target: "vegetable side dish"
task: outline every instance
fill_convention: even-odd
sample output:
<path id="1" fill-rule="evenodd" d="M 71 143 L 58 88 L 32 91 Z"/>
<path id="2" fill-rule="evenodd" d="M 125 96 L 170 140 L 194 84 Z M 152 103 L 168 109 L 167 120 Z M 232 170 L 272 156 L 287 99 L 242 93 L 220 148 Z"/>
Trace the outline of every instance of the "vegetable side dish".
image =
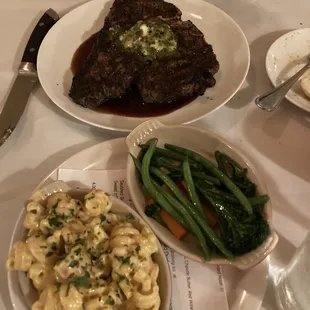
<path id="1" fill-rule="evenodd" d="M 232 260 L 236 256 L 244 254 L 253 250 L 263 243 L 270 233 L 269 225 L 263 216 L 264 206 L 269 199 L 268 195 L 257 195 L 256 185 L 248 178 L 247 171 L 231 158 L 222 152 L 215 151 L 216 165 L 197 153 L 181 147 L 166 144 L 164 149 L 156 147 L 157 139 L 151 139 L 148 144 L 140 145 L 141 153 L 139 157 L 133 159 L 140 176 L 142 186 L 146 194 L 150 197 L 145 208 L 146 215 L 152 218 L 170 230 L 176 238 L 181 239 L 189 233 L 196 237 L 202 249 L 205 260 L 209 260 L 212 255 L 220 255 Z"/>
<path id="2" fill-rule="evenodd" d="M 152 259 L 152 254 L 158 251 L 157 240 L 153 233 L 131 214 L 122 216 L 109 212 L 112 205 L 109 196 L 100 190 L 95 190 L 88 193 L 84 198 L 84 202 L 74 199 L 65 193 L 56 193 L 47 198 L 43 204 L 32 200 L 27 206 L 27 214 L 24 225 L 28 232 L 26 240 L 15 243 L 7 261 L 7 269 L 25 271 L 41 297 L 32 305 L 32 310 L 51 309 L 56 310 L 113 309 L 122 310 L 147 309 L 158 310 L 160 306 L 159 288 L 157 282 L 159 267 Z"/>

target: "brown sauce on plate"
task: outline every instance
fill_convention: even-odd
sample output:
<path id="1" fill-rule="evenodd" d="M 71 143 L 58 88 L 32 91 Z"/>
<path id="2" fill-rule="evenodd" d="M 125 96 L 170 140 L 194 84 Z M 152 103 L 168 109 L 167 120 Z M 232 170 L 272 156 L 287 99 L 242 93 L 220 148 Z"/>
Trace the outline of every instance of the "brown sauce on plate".
<path id="1" fill-rule="evenodd" d="M 180 100 L 167 104 L 145 104 L 138 90 L 134 88 L 127 93 L 124 97 L 110 100 L 106 102 L 100 106 L 94 109 L 94 110 L 102 113 L 133 117 L 153 117 L 167 114 L 172 112 L 188 104 L 193 101 L 197 97 L 191 98 L 183 98 Z M 79 71 L 83 63 L 89 54 L 97 38 L 98 33 L 95 33 L 89 38 L 84 42 L 79 47 L 74 54 L 71 64 L 71 70 L 74 75 Z"/>

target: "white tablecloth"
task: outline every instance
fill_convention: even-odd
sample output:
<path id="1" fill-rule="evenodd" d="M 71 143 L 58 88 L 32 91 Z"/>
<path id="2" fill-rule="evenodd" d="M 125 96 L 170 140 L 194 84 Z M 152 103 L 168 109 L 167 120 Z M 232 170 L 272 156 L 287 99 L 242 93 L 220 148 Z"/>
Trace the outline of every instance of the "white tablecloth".
<path id="1" fill-rule="evenodd" d="M 310 114 L 299 109 L 285 101 L 273 114 L 259 110 L 252 101 L 256 95 L 271 89 L 264 65 L 266 51 L 273 41 L 289 30 L 302 27 L 310 27 L 310 0 L 293 1 L 289 0 L 212 0 L 211 2 L 225 11 L 237 21 L 245 33 L 251 47 L 251 68 L 243 87 L 227 105 L 193 125 L 210 129 L 239 145 L 259 169 L 268 187 L 274 208 L 274 224 L 280 235 L 280 242 L 270 261 L 272 274 L 291 257 L 296 246 L 300 244 L 310 226 L 310 187 Z M 0 227 L 1 243 L 0 266 L 0 283 L 6 283 L 5 261 L 10 238 L 16 217 L 19 211 L 16 207 L 46 175 L 72 154 L 97 143 L 124 135 L 120 133 L 96 129 L 82 123 L 65 114 L 52 103 L 38 85 L 30 99 L 24 114 L 11 138 L 0 149 Z M 0 110 L 21 58 L 27 40 L 39 16 L 49 7 L 63 13 L 70 10 L 84 1 L 78 0 L 0 0 L 0 40 L 1 44 L 0 65 Z M 271 279 L 261 308 L 267 310 L 276 308 L 274 301 L 273 289 Z M 0 309 L 11 309 L 6 286 L 1 284 Z"/>

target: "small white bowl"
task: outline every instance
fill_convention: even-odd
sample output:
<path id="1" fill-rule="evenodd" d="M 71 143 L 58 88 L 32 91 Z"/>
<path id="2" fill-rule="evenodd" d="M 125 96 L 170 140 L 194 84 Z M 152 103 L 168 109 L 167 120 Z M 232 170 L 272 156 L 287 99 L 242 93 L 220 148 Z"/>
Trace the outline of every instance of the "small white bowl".
<path id="1" fill-rule="evenodd" d="M 140 125 L 127 137 L 126 142 L 130 153 L 136 157 L 141 150 L 138 144 L 145 143 L 152 138 L 158 138 L 158 146 L 160 147 L 167 143 L 173 144 L 187 148 L 197 152 L 214 162 L 215 161 L 213 153 L 217 150 L 224 152 L 230 156 L 241 165 L 248 168 L 248 174 L 252 181 L 256 183 L 258 188 L 258 192 L 264 194 L 268 194 L 267 189 L 259 176 L 253 166 L 234 146 L 215 134 L 198 128 L 181 125 L 172 126 L 168 126 L 161 123 L 156 119 L 152 119 Z M 192 238 L 180 241 L 172 235 L 170 231 L 165 228 L 152 219 L 145 215 L 144 211 L 146 203 L 146 197 L 140 185 L 138 175 L 131 156 L 128 156 L 127 169 L 127 181 L 130 194 L 133 202 L 138 212 L 141 216 L 150 226 L 160 240 L 174 250 L 190 259 L 201 262 L 205 262 L 201 254 L 199 246 L 194 243 Z M 278 236 L 272 228 L 269 236 L 261 246 L 251 252 L 238 257 L 232 261 L 222 258 L 213 258 L 207 263 L 216 264 L 231 264 L 243 270 L 253 267 L 267 257 L 275 247 L 278 241 Z M 272 213 L 270 200 L 265 206 L 265 211 L 264 216 L 271 227 L 271 217 Z"/>
<path id="2" fill-rule="evenodd" d="M 272 44 L 267 53 L 265 64 L 268 76 L 271 82 L 275 87 L 279 85 L 299 71 L 307 62 L 307 58 L 310 53 L 309 43 L 310 41 L 310 28 L 304 28 L 292 31 L 285 34 L 279 38 Z M 310 100 L 304 93 L 298 81 L 287 94 L 286 99 L 300 108 L 306 111 L 310 112 Z M 310 77 L 310 71 L 307 71 L 302 77 Z"/>
<path id="3" fill-rule="evenodd" d="M 27 277 L 24 272 L 9 271 L 8 274 L 8 282 L 10 295 L 13 306 L 15 310 L 29 310 L 31 306 L 38 298 L 37 293 L 30 281 Z M 155 254 L 153 256 L 154 261 L 159 265 L 159 276 L 158 280 L 160 291 L 161 303 L 160 310 L 169 310 L 171 298 L 171 282 L 170 273 L 166 257 L 159 242 L 158 243 L 158 247 L 159 251 Z M 90 189 L 82 190 L 84 189 L 78 190 L 70 188 L 67 184 L 61 181 L 57 181 L 35 191 L 30 200 L 40 201 L 45 199 L 52 194 L 59 191 L 68 193 L 75 198 L 83 198 Z M 24 207 L 17 220 L 10 243 L 10 252 L 14 243 L 25 238 L 26 234 L 26 230 L 23 225 L 26 213 Z M 132 213 L 136 219 L 139 219 L 144 225 L 145 223 L 137 213 L 130 207 L 120 200 L 114 197 L 111 197 L 112 201 L 112 205 L 111 212 L 118 214 L 125 214 Z"/>

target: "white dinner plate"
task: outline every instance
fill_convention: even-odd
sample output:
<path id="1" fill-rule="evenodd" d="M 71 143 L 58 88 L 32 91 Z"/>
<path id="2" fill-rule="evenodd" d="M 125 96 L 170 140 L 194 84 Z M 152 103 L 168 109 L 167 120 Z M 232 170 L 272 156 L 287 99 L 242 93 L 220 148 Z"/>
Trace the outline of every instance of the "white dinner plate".
<path id="1" fill-rule="evenodd" d="M 246 272 L 241 271 L 234 267 L 228 266 L 222 266 L 227 294 L 230 310 L 256 310 L 260 309 L 261 303 L 266 289 L 268 270 L 268 259 Z M 88 170 L 109 170 L 126 169 L 127 163 L 128 149 L 123 138 L 116 139 L 104 142 L 86 149 L 72 156 L 51 173 L 48 177 L 43 180 L 39 186 L 42 187 L 58 179 L 58 169 L 65 169 Z M 9 273 L 9 277 L 13 277 L 14 273 Z M 28 308 L 21 308 L 17 310 L 23 310 Z"/>
<path id="2" fill-rule="evenodd" d="M 97 127 L 122 131 L 130 131 L 148 118 L 127 117 L 101 113 L 81 107 L 73 102 L 68 95 L 72 80 L 71 63 L 73 54 L 81 44 L 93 34 L 101 29 L 112 2 L 107 0 L 94 0 L 84 4 L 70 12 L 58 21 L 46 36 L 40 48 L 37 63 L 39 79 L 44 90 L 53 102 L 70 115 L 82 121 Z M 236 93 L 241 86 L 247 74 L 250 61 L 250 55 L 248 43 L 242 31 L 232 18 L 216 7 L 204 1 L 196 0 L 171 0 L 182 11 L 183 20 L 191 20 L 204 34 L 206 39 L 212 46 L 220 64 L 220 70 L 215 76 L 217 82 L 214 88 L 207 89 L 206 93 L 187 105 L 169 114 L 162 116 L 158 119 L 166 124 L 173 124 L 190 123 L 221 107 Z"/>
<path id="3" fill-rule="evenodd" d="M 302 28 L 304 29 L 299 29 L 289 32 L 282 36 L 273 43 L 269 49 L 266 56 L 266 67 L 267 73 L 272 84 L 276 87 L 292 76 L 304 66 L 307 62 L 306 58 L 310 53 L 310 28 Z M 306 111 L 310 112 L 310 100 L 303 92 L 298 81 L 287 94 L 286 99 L 297 106 Z M 304 77 L 308 76 L 310 79 L 310 71 L 308 71 L 302 76 Z"/>

